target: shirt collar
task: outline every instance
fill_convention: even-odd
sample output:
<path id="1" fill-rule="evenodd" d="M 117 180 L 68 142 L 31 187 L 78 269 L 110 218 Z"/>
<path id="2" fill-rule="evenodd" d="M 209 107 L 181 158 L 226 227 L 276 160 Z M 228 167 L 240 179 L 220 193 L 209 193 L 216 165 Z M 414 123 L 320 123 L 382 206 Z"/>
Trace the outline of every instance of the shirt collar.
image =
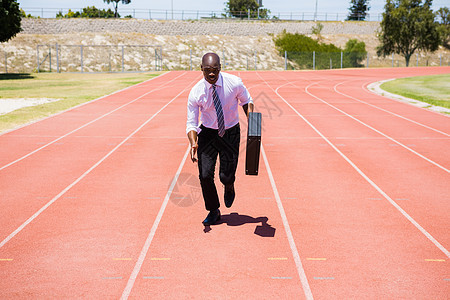
<path id="1" fill-rule="evenodd" d="M 223 86 L 223 78 L 221 73 L 220 71 L 219 76 L 217 82 L 215 84 L 216 86 L 221 87 Z M 212 88 L 212 84 L 211 84 L 207 81 L 204 79 L 205 82 L 208 89 Z"/>

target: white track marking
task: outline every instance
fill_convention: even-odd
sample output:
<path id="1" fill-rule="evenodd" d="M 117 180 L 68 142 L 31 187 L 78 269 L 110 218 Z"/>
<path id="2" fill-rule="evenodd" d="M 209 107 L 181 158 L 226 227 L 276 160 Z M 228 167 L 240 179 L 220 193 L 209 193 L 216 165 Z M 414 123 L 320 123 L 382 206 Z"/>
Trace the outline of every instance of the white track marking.
<path id="1" fill-rule="evenodd" d="M 90 168 L 73 182 L 52 199 L 34 214 L 20 226 L 12 233 L 0 243 L 0 249 L 30 223 L 35 219 L 51 205 L 74 186 L 84 178 L 92 171 L 111 155 L 120 147 L 124 144 L 134 135 L 150 122 L 152 120 L 164 109 L 189 88 L 187 87 L 184 89 L 154 114 L 127 137 L 121 142 Z"/>
<path id="2" fill-rule="evenodd" d="M 432 164 L 443 170 L 448 173 L 450 173 L 450 170 L 444 167 L 430 159 L 426 157 L 412 149 L 398 141 L 369 125 L 349 114 L 340 109 L 333 105 L 314 95 L 308 91 L 308 88 L 316 84 L 317 83 L 312 83 L 305 88 L 306 93 L 324 103 L 340 112 L 356 121 L 374 131 L 406 149 Z M 276 93 L 279 95 L 277 91 L 279 90 L 277 89 Z"/>
<path id="3" fill-rule="evenodd" d="M 0 166 L 0 171 L 28 157 L 49 146 L 68 136 L 97 121 L 117 111 L 126 106 L 135 102 L 145 96 L 149 94 L 159 90 L 163 87 L 159 87 L 155 89 L 150 91 L 115 109 L 89 122 L 77 128 L 62 136 L 61 136 L 54 140 L 44 145 L 25 155 L 1 167 Z M 177 77 L 165 83 L 163 86 L 175 80 L 179 77 L 185 74 L 185 72 Z M 93 103 L 91 102 L 93 101 L 89 102 L 87 103 Z M 103 98 L 98 98 L 101 99 Z"/>
<path id="4" fill-rule="evenodd" d="M 450 134 L 441 131 L 431 127 L 418 122 L 408 118 L 395 113 L 377 106 L 354 97 L 341 92 L 337 90 L 337 87 L 343 84 L 348 82 L 349 81 L 345 82 L 342 82 L 334 86 L 334 91 L 337 93 L 349 98 L 370 106 L 388 113 L 418 125 L 434 131 L 444 135 L 450 138 Z M 367 90 L 366 85 L 368 84 L 363 84 L 362 88 Z"/>
<path id="5" fill-rule="evenodd" d="M 121 299 L 128 299 L 129 296 L 146 257 L 155 234 L 166 208 L 173 190 L 188 156 L 189 155 L 190 147 L 188 147 L 181 162 L 174 178 L 173 179 L 162 204 L 148 236 L 142 249 L 125 288 L 122 294 Z"/>
<path id="6" fill-rule="evenodd" d="M 363 85 L 363 91 L 372 95 L 374 95 L 382 97 L 389 100 L 395 101 L 400 103 L 409 105 L 417 108 L 421 108 L 426 110 L 427 111 L 437 115 L 443 116 L 449 118 L 450 116 L 447 115 L 439 112 L 424 108 L 425 107 L 416 106 L 415 104 L 411 103 L 398 99 L 392 98 L 386 95 L 386 96 L 381 95 L 374 91 L 368 89 L 367 86 L 372 83 L 377 83 L 375 82 L 371 81 L 366 83 Z M 382 80 L 382 81 L 386 81 L 395 80 L 395 78 L 391 79 L 386 79 Z M 388 92 L 386 91 L 386 93 L 390 93 Z M 420 102 L 422 101 L 416 100 Z M 381 81 L 377 81 L 380 82 L 382 82 Z M 400 96 L 402 95 L 397 95 Z M 414 100 L 416 99 L 411 99 Z"/>
<path id="7" fill-rule="evenodd" d="M 159 211 L 144 245 L 140 253 L 138 260 L 135 265 L 124 290 L 121 297 L 122 300 L 126 300 L 129 297 L 138 275 L 141 269 L 148 252 L 157 229 L 162 218 L 174 188 L 187 158 L 189 154 L 190 148 L 189 145 L 183 158 L 168 190 Z"/>
<path id="8" fill-rule="evenodd" d="M 306 274 L 302 265 L 299 253 L 295 243 L 285 211 L 280 197 L 275 182 L 264 148 L 261 143 L 261 151 L 265 164 L 276 201 L 283 223 L 287 237 L 291 250 L 296 266 L 297 271 L 299 276 L 306 299 L 313 299 L 312 291 L 311 290 L 307 279 Z M 264 81 L 266 85 L 270 87 L 266 81 L 257 73 L 258 76 Z"/>
<path id="9" fill-rule="evenodd" d="M 287 237 L 300 279 L 306 299 L 313 299 L 313 296 L 300 258 L 290 227 L 289 223 L 278 192 L 273 175 L 266 156 L 263 145 L 261 145 L 261 151 L 268 174 L 269 178 L 274 194 L 279 211 L 282 218 L 283 223 Z"/>
<path id="10" fill-rule="evenodd" d="M 450 259 L 450 252 L 443 246 L 430 234 L 421 226 L 405 211 L 390 197 L 363 172 L 344 154 L 326 137 L 313 125 L 302 115 L 286 100 L 278 93 L 278 87 L 276 91 L 269 85 L 267 84 L 291 109 L 301 118 L 319 135 L 343 158 L 373 187 L 387 200 L 423 234 L 440 250 Z M 263 81 L 264 79 L 260 76 Z"/>

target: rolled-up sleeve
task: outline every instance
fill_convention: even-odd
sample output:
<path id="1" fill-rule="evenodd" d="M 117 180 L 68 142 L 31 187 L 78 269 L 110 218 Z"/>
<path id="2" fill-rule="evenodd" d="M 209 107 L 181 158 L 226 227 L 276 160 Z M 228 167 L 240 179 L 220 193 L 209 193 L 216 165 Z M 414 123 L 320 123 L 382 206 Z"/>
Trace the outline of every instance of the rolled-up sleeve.
<path id="1" fill-rule="evenodd" d="M 186 135 L 189 131 L 195 130 L 193 131 L 198 131 L 199 116 L 199 106 L 197 100 L 194 95 L 193 91 L 192 90 L 188 97 L 187 112 Z"/>
<path id="2" fill-rule="evenodd" d="M 241 79 L 239 79 L 237 97 L 239 101 L 239 105 L 242 106 L 249 103 L 253 103 L 253 101 L 247 89 L 243 83 Z"/>

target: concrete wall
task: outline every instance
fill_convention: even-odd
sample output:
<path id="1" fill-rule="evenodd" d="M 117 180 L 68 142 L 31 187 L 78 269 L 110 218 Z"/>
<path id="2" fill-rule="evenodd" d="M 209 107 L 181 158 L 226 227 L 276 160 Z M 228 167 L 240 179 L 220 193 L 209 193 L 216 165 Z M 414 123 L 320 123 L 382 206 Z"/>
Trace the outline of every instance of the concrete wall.
<path id="1" fill-rule="evenodd" d="M 257 36 L 273 34 L 278 34 L 285 30 L 292 33 L 311 34 L 312 28 L 317 23 L 294 21 L 290 22 L 284 21 L 270 22 L 272 21 L 233 21 L 212 20 L 204 21 L 172 21 L 129 19 L 121 19 L 117 20 L 111 19 L 23 19 L 22 26 L 24 34 L 58 34 L 90 32 L 93 33 L 105 32 L 136 33 L 160 35 L 177 35 L 184 36 L 209 35 L 248 36 Z M 379 22 L 319 22 L 323 25 L 322 34 L 344 34 L 367 35 L 375 34 L 379 27 Z"/>

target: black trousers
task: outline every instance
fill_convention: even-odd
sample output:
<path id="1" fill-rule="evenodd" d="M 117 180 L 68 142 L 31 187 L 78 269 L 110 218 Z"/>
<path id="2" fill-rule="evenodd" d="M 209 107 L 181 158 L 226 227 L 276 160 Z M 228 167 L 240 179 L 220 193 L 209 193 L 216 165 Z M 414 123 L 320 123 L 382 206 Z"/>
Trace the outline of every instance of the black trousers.
<path id="1" fill-rule="evenodd" d="M 234 183 L 236 170 L 238 162 L 240 138 L 240 127 L 238 123 L 234 127 L 227 129 L 223 137 L 220 137 L 217 130 L 201 126 L 201 131 L 198 136 L 198 159 L 199 177 L 206 209 L 210 211 L 220 207 L 219 199 L 214 179 L 215 168 L 218 154 L 220 163 L 219 168 L 219 177 L 221 182 L 226 186 Z"/>

